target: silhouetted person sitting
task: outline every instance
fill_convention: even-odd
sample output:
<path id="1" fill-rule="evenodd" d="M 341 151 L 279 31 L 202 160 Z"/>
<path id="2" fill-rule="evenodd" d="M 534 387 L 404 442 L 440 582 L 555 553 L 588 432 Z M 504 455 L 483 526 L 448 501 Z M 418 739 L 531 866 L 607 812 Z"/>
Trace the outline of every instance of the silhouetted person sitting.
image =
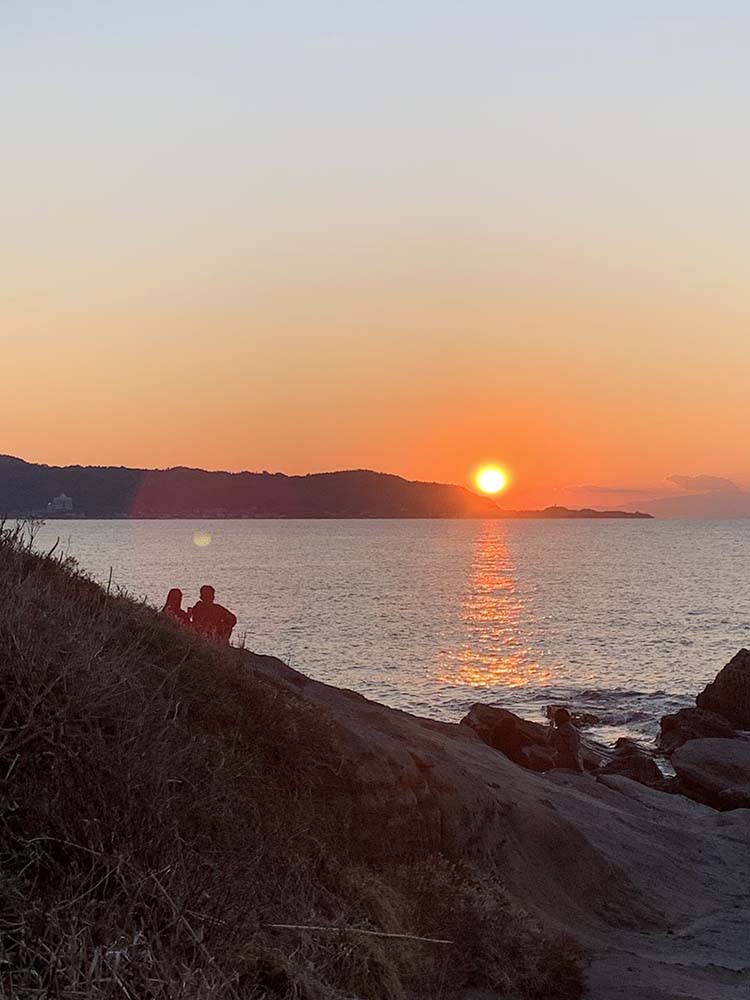
<path id="1" fill-rule="evenodd" d="M 570 712 L 564 708 L 557 708 L 552 715 L 553 721 L 549 739 L 556 752 L 554 763 L 554 768 L 565 768 L 581 772 L 584 770 L 581 752 L 581 735 L 572 723 Z"/>
<path id="2" fill-rule="evenodd" d="M 169 591 L 162 613 L 172 618 L 185 626 L 190 626 L 190 619 L 188 614 L 182 607 L 182 590 L 174 588 Z"/>
<path id="3" fill-rule="evenodd" d="M 228 643 L 233 629 L 237 621 L 236 616 L 219 604 L 215 603 L 215 592 L 212 586 L 202 586 L 200 590 L 200 601 L 191 609 L 190 616 L 193 629 L 198 633 L 208 638 L 221 643 Z"/>

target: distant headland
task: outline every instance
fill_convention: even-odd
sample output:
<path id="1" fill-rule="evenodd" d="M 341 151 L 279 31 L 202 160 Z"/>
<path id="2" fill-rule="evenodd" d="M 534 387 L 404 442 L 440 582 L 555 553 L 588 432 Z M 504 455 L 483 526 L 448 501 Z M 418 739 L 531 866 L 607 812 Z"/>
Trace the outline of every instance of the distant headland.
<path id="1" fill-rule="evenodd" d="M 313 518 L 500 518 L 521 519 L 648 518 L 652 515 L 636 512 L 550 507 L 540 510 L 507 510 L 494 500 L 455 485 L 409 481 L 398 476 L 366 470 L 356 470 L 295 476 L 266 472 L 215 472 L 181 467 L 159 470 L 120 467 L 74 466 L 59 467 L 29 463 L 13 456 L 0 456 L 0 516 L 71 518 Z"/>

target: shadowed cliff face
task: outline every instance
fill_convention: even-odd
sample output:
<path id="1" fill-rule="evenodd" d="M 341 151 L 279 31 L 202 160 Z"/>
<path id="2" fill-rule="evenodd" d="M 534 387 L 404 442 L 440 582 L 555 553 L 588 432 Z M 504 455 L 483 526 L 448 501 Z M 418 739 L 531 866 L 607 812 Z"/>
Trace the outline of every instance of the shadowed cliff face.
<path id="1" fill-rule="evenodd" d="M 292 688 L 332 719 L 340 758 L 340 780 L 330 804 L 355 839 L 364 841 L 370 850 L 407 851 L 415 846 L 465 856 L 489 868 L 499 868 L 528 904 L 532 902 L 543 912 L 555 912 L 560 923 L 608 924 L 616 912 L 660 926 L 666 918 L 649 900 L 641 897 L 625 871 L 616 869 L 561 812 L 551 798 L 560 794 L 556 785 L 528 773 L 482 743 L 467 727 L 421 719 L 378 705 L 353 692 L 342 691 L 305 678 L 273 658 L 247 656 L 248 666 L 275 683 Z M 585 779 L 583 788 L 590 791 L 595 784 Z"/>

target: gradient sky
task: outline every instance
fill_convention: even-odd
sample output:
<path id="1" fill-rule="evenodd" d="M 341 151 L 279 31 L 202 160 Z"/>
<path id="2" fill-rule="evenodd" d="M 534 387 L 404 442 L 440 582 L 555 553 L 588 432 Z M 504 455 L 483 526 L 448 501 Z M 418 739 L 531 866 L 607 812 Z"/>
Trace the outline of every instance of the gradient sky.
<path id="1" fill-rule="evenodd" d="M 415 478 L 466 483 L 478 462 L 495 459 L 511 472 L 508 505 L 559 503 L 636 504 L 629 490 L 670 493 L 667 476 L 723 475 L 747 487 L 750 350 L 750 133 L 747 126 L 750 7 L 740 2 L 533 2 L 409 0 L 289 2 L 47 2 L 0 2 L 0 71 L 3 149 L 0 171 L 0 325 L 4 366 L 1 450 L 37 462 L 280 470 L 291 473 L 366 466 Z"/>

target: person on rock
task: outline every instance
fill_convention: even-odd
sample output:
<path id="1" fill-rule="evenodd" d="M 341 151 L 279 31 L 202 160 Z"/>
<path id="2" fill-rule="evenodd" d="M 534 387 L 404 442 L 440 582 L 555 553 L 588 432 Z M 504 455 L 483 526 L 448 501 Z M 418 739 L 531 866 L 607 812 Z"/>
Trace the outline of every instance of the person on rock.
<path id="1" fill-rule="evenodd" d="M 190 619 L 188 614 L 182 607 L 182 601 L 183 595 L 181 589 L 175 588 L 169 590 L 165 604 L 161 613 L 167 616 L 185 626 L 190 626 Z"/>
<path id="2" fill-rule="evenodd" d="M 228 644 L 233 629 L 237 621 L 236 616 L 226 608 L 215 602 L 215 589 L 211 586 L 205 585 L 200 588 L 200 599 L 190 611 L 190 620 L 193 630 L 199 634 L 214 641 L 224 644 Z"/>
<path id="3" fill-rule="evenodd" d="M 549 741 L 556 751 L 553 767 L 558 768 L 565 768 L 580 772 L 584 771 L 581 749 L 581 737 L 579 732 L 572 723 L 570 712 L 564 708 L 558 708 L 553 713 Z"/>

